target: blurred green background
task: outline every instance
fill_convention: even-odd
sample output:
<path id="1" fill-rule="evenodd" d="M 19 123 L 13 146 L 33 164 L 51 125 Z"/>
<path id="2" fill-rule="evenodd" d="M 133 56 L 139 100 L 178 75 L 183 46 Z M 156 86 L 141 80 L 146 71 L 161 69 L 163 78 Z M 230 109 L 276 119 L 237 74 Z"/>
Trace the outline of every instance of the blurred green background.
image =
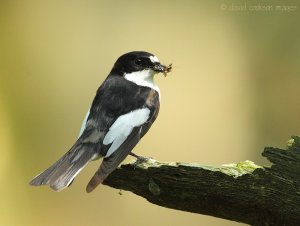
<path id="1" fill-rule="evenodd" d="M 269 164 L 260 155 L 264 146 L 275 146 L 284 147 L 289 137 L 300 133 L 300 10 L 297 1 L 106 1 L 95 0 L 75 1 L 1 0 L 0 5 L 0 164 L 0 225 L 7 226 L 55 226 L 103 225 L 107 226 L 158 225 L 190 226 L 203 225 L 242 225 L 237 223 L 211 217 L 172 210 L 156 206 L 128 192 L 119 195 L 117 190 L 102 185 L 90 194 L 85 194 L 85 186 L 100 163 L 94 161 L 79 175 L 71 187 L 59 193 L 53 192 L 47 187 L 31 187 L 27 184 L 36 174 L 45 169 L 69 149 L 77 137 L 82 121 L 98 87 L 106 77 L 117 57 L 128 51 L 143 50 L 155 53 L 164 64 L 173 63 L 173 72 L 166 78 L 157 75 L 156 80 L 161 89 L 162 99 L 160 115 L 150 131 L 135 149 L 136 153 L 163 161 L 197 162 L 210 165 L 217 165 L 250 159 L 259 164 Z M 274 10 L 252 9 L 253 5 L 272 5 Z M 294 10 L 284 10 L 276 5 L 294 6 Z"/>

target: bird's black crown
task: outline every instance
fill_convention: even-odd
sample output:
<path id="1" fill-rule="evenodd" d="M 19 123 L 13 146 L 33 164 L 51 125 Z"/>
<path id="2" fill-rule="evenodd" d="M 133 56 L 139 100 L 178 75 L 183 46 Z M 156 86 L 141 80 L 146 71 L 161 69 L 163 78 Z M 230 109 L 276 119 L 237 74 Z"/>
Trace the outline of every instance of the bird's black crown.
<path id="1" fill-rule="evenodd" d="M 134 51 L 125 54 L 119 57 L 114 65 L 112 70 L 110 74 L 119 75 L 123 75 L 126 73 L 130 73 L 138 71 L 142 71 L 144 70 L 151 69 L 158 72 L 162 72 L 163 67 L 158 61 L 156 62 L 152 60 L 151 61 L 151 57 L 155 57 L 157 59 L 154 54 L 149 53 L 144 51 Z"/>

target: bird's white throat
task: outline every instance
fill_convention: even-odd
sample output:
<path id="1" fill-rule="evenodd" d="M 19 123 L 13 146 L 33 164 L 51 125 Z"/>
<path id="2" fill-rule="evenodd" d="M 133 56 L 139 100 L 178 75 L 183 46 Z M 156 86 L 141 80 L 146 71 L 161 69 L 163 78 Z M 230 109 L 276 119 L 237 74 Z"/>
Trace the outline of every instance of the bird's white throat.
<path id="1" fill-rule="evenodd" d="M 144 71 L 139 71 L 135 72 L 127 73 L 124 74 L 124 78 L 140 86 L 148 87 L 153 89 L 157 91 L 159 94 L 160 97 L 160 91 L 158 87 L 154 82 L 154 78 L 155 72 L 152 70 L 142 70 Z"/>

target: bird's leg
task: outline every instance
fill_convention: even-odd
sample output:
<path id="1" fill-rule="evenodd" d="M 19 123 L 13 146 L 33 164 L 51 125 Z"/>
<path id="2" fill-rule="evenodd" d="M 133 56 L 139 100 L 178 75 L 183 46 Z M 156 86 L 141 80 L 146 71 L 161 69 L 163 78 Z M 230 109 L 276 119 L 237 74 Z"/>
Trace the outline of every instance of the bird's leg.
<path id="1" fill-rule="evenodd" d="M 132 152 L 131 152 L 128 154 L 138 159 L 139 158 L 144 158 L 140 156 L 139 156 Z"/>
<path id="2" fill-rule="evenodd" d="M 138 161 L 143 162 L 144 162 L 151 158 L 150 156 L 150 158 L 137 155 L 135 153 L 131 152 L 128 154 L 136 158 L 137 158 Z"/>
<path id="3" fill-rule="evenodd" d="M 150 158 L 146 157 L 139 156 L 132 152 L 131 152 L 128 154 L 136 158 L 137 159 L 134 164 L 134 168 L 135 167 L 140 164 L 148 161 Z"/>

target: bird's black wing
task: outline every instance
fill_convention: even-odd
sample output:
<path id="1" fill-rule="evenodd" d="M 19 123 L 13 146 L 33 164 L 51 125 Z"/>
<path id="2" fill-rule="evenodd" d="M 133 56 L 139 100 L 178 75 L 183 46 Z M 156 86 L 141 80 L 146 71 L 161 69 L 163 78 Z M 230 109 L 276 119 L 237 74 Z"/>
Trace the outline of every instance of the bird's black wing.
<path id="1" fill-rule="evenodd" d="M 100 129 L 104 135 L 102 141 L 100 153 L 104 158 L 102 163 L 97 171 L 87 186 L 87 192 L 90 192 L 98 185 L 120 164 L 149 129 L 157 117 L 159 109 L 159 94 L 154 90 L 147 87 L 142 87 L 128 81 L 114 81 L 114 85 L 111 85 L 111 96 L 110 92 L 102 93 L 102 97 L 94 101 L 99 101 L 103 104 L 92 104 L 95 106 L 103 106 L 104 110 L 100 109 L 96 111 L 91 108 L 91 115 L 87 123 L 87 126 L 95 120 L 99 120 L 97 124 L 103 127 L 103 123 L 106 123 L 105 128 Z M 110 153 L 110 149 L 114 143 L 105 144 L 103 142 L 108 133 L 115 125 L 114 123 L 118 124 L 117 120 L 123 116 L 137 110 L 138 109 L 145 109 L 150 111 L 146 121 L 139 125 L 133 127 L 129 134 L 126 134 L 127 136 L 117 149 Z M 117 82 L 121 82 L 121 86 L 118 86 Z M 106 98 L 111 99 L 108 103 Z M 105 115 L 99 116 L 97 113 Z M 122 124 L 119 128 L 122 129 Z M 118 136 L 115 140 L 119 138 Z"/>
<path id="2" fill-rule="evenodd" d="M 139 109 L 148 108 L 150 112 L 147 122 L 151 121 L 149 128 L 157 116 L 159 109 L 159 96 L 156 91 L 147 87 L 138 86 L 132 82 L 128 81 L 122 77 L 110 75 L 99 88 L 91 106 L 89 115 L 84 129 L 82 134 L 79 138 L 82 143 L 89 143 L 91 142 L 99 145 L 99 154 L 105 157 L 110 146 L 111 145 L 104 145 L 103 140 L 115 121 L 119 119 L 122 116 Z M 142 130 L 142 136 L 147 132 L 145 124 Z"/>
<path id="3" fill-rule="evenodd" d="M 90 161 L 100 156 L 106 156 L 111 145 L 104 145 L 103 140 L 113 123 L 121 116 L 136 109 L 146 107 L 145 101 L 150 89 L 144 88 L 140 88 L 133 83 L 128 81 L 121 77 L 115 76 L 109 76 L 99 88 L 93 102 L 83 131 L 78 139 L 70 150 L 51 166 L 43 172 L 36 176 L 30 183 L 33 186 L 48 185 L 53 189 L 57 191 L 61 190 L 70 185 L 75 177 L 86 165 Z M 108 158 L 104 158 L 104 165 L 106 165 L 110 172 L 123 160 L 128 153 L 140 139 L 141 135 L 138 129 L 134 128 L 131 133 L 115 153 Z M 106 161 L 111 161 L 111 163 L 107 165 Z"/>

